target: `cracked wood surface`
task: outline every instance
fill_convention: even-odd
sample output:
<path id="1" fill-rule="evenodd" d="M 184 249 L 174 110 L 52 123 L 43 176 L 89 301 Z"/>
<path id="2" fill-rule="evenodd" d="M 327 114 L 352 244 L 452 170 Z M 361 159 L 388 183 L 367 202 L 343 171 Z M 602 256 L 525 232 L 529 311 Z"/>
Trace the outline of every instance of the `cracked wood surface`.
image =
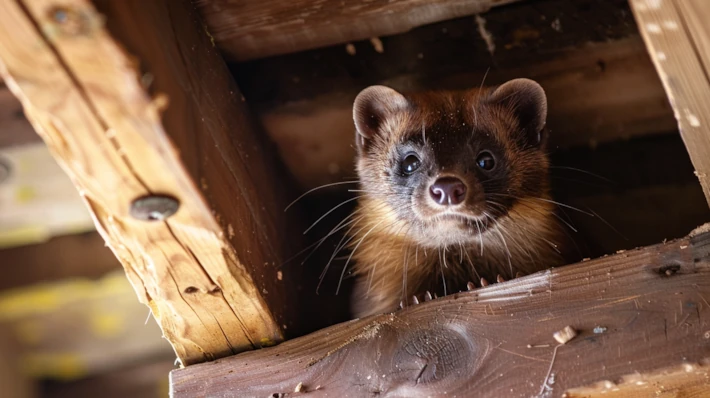
<path id="1" fill-rule="evenodd" d="M 232 59 L 240 61 L 300 51 L 342 43 L 405 32 L 418 26 L 449 19 L 477 14 L 487 11 L 492 7 L 511 3 L 518 0 L 433 1 L 427 0 L 385 0 L 346 2 L 339 0 L 298 0 L 292 1 L 270 0 L 251 0 L 235 2 L 228 0 L 197 0 L 197 4 L 217 45 Z"/>
<path id="2" fill-rule="evenodd" d="M 696 169 L 695 173 L 702 185 L 706 199 L 710 204 L 710 112 L 710 42 L 710 2 L 703 0 L 680 0 L 646 1 L 635 0 L 630 2 L 631 6 L 650 55 L 668 96 L 681 134 Z"/>
<path id="3" fill-rule="evenodd" d="M 172 397 L 363 396 L 410 397 L 417 396 L 472 396 L 491 397 L 569 396 L 582 397 L 584 392 L 609 393 L 630 380 L 628 375 L 652 373 L 658 370 L 683 366 L 686 373 L 699 373 L 688 380 L 690 391 L 709 391 L 708 362 L 710 355 L 710 225 L 704 225 L 685 238 L 556 269 L 423 303 L 394 313 L 343 323 L 277 346 L 171 372 Z M 558 346 L 552 335 L 566 326 L 574 328 L 579 334 L 564 345 Z M 650 396 L 664 387 L 649 381 L 640 396 Z M 294 392 L 300 384 L 300 394 Z"/>
<path id="4" fill-rule="evenodd" d="M 274 268 L 286 254 L 284 222 L 273 217 L 282 208 L 279 191 L 270 191 L 273 172 L 270 152 L 254 131 L 245 105 L 221 57 L 212 46 L 191 4 L 184 0 L 97 2 L 99 10 L 88 0 L 25 0 L 0 2 L 0 74 L 24 107 L 25 113 L 77 187 L 94 218 L 97 229 L 120 260 L 140 300 L 149 306 L 183 365 L 228 356 L 247 349 L 273 344 L 283 338 L 282 325 L 291 323 L 284 316 L 296 300 L 286 296 Z M 129 206 L 135 198 L 156 193 L 171 195 L 180 201 L 179 211 L 165 221 L 147 222 L 129 217 Z"/>

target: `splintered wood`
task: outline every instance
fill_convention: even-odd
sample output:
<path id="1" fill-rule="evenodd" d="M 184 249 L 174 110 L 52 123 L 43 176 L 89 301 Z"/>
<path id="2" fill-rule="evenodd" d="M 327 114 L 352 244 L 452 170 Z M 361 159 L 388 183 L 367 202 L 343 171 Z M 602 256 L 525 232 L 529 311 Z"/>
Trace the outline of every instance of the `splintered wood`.
<path id="1" fill-rule="evenodd" d="M 710 115 L 710 82 L 709 78 L 710 64 L 710 2 L 706 0 L 631 0 L 630 3 L 649 52 L 670 100 L 681 134 L 689 153 L 707 200 L 710 204 Z"/>
<path id="2" fill-rule="evenodd" d="M 686 238 L 554 269 L 407 307 L 399 312 L 348 322 L 266 349 L 240 354 L 215 363 L 202 364 L 171 372 L 172 397 L 215 396 L 285 396 L 294 391 L 293 385 L 321 386 L 322 396 L 466 396 L 477 395 L 489 397 L 592 397 L 608 395 L 583 395 L 590 390 L 581 387 L 600 384 L 597 393 L 623 397 L 674 396 L 673 391 L 710 391 L 708 375 L 710 304 L 710 233 L 701 233 Z M 656 370 L 682 367 L 686 373 L 655 377 Z M 664 273 L 670 264 L 677 269 L 670 277 Z M 616 391 L 640 392 L 636 394 L 615 395 Z"/>
<path id="3" fill-rule="evenodd" d="M 260 293 L 265 286 L 254 283 L 255 267 L 280 261 L 279 248 L 270 248 L 263 242 L 280 239 L 272 231 L 282 229 L 263 214 L 273 210 L 268 194 L 261 194 L 263 212 L 247 210 L 257 193 L 247 189 L 254 184 L 245 174 L 264 180 L 261 154 L 255 148 L 249 163 L 228 168 L 219 154 L 204 159 L 210 151 L 235 152 L 227 130 L 242 135 L 242 142 L 251 149 L 259 146 L 250 140 L 243 107 L 231 106 L 240 103 L 239 93 L 219 55 L 212 48 L 188 1 L 111 2 L 130 23 L 114 20 L 114 15 L 102 15 L 86 0 L 25 0 L 0 2 L 0 73 L 11 90 L 21 101 L 28 118 L 78 188 L 95 221 L 97 229 L 120 260 L 140 300 L 150 308 L 183 365 L 226 356 L 255 347 L 271 345 L 283 339 L 279 324 Z M 157 194 L 170 196 L 179 206 L 176 213 L 163 221 L 143 221 L 128 215 L 133 200 Z M 104 25 L 117 27 L 122 38 L 139 31 L 146 59 L 135 59 Z M 159 92 L 151 98 L 142 84 L 149 83 L 138 64 L 155 79 L 152 87 L 174 87 L 172 97 Z M 219 179 L 203 196 L 198 190 L 196 170 L 204 170 L 209 177 Z M 182 52 L 191 51 L 190 57 L 210 64 L 208 75 L 192 70 L 190 62 L 181 60 Z M 217 215 L 238 227 L 237 237 L 226 237 Z M 198 96 L 190 85 L 213 91 Z M 240 215 L 225 214 L 224 208 L 236 209 Z M 278 298 L 278 289 L 267 286 L 271 295 Z M 174 62 L 159 72 L 161 62 Z M 222 105 L 206 104 L 217 97 Z M 213 207 L 223 197 L 223 208 Z M 204 76 L 203 85 L 194 82 Z"/>

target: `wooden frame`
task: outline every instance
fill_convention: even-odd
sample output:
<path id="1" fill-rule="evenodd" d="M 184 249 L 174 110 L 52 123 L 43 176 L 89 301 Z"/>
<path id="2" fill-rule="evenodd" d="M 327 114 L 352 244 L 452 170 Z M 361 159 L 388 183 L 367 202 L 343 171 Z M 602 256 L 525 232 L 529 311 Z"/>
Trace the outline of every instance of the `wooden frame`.
<path id="1" fill-rule="evenodd" d="M 254 128 L 238 90 L 187 1 L 103 2 L 105 20 L 88 0 L 26 1 L 0 3 L 0 74 L 23 105 L 26 115 L 79 189 L 104 239 L 121 261 L 141 301 L 148 304 L 183 365 L 234 354 L 245 349 L 275 344 L 283 338 L 283 325 L 294 326 L 285 315 L 297 301 L 294 293 L 282 288 L 286 282 L 296 283 L 296 275 L 277 276 L 276 266 L 287 257 L 287 227 L 272 216 L 282 209 L 283 190 L 263 184 L 276 171 L 270 152 Z M 148 211 L 134 211 L 148 197 Z M 159 218 L 150 222 L 139 218 Z"/>

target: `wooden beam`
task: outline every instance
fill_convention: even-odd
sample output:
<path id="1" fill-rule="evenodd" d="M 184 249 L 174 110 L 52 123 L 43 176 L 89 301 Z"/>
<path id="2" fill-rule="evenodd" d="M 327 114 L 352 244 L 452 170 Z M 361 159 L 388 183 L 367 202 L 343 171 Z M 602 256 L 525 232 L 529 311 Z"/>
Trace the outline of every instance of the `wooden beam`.
<path id="1" fill-rule="evenodd" d="M 77 278 L 97 279 L 112 271 L 120 269 L 121 265 L 114 255 L 106 246 L 101 236 L 95 232 L 66 235 L 53 238 L 44 243 L 8 248 L 0 250 L 0 272 L 4 275 L 0 279 L 0 291 L 27 286 L 39 283 L 52 282 L 64 279 Z"/>
<path id="2" fill-rule="evenodd" d="M 703 0 L 680 0 L 646 1 L 633 0 L 630 2 L 646 45 L 669 98 L 682 136 L 684 140 L 707 200 L 710 205 L 710 112 L 710 79 L 707 75 L 710 71 L 710 28 L 707 23 L 710 18 L 710 2 Z"/>
<path id="3" fill-rule="evenodd" d="M 468 292 L 458 293 L 389 314 L 343 323 L 274 347 L 173 371 L 171 381 L 173 397 L 240 396 L 285 396 L 297 390 L 317 396 L 467 396 L 471 395 L 516 397 L 561 396 L 570 389 L 604 381 L 612 385 L 623 376 L 686 364 L 691 371 L 704 371 L 703 387 L 709 389 L 708 368 L 697 367 L 710 358 L 708 327 L 710 319 L 710 225 L 706 224 L 683 239 L 547 271 Z M 553 334 L 569 326 L 578 334 L 565 344 L 558 344 Z"/>
<path id="4" fill-rule="evenodd" d="M 0 72 L 14 94 L 20 98 L 26 114 L 81 193 L 94 218 L 97 229 L 120 260 L 141 301 L 149 306 L 183 365 L 195 363 L 278 342 L 283 338 L 282 325 L 290 325 L 287 315 L 297 303 L 296 295 L 283 288 L 296 276 L 285 272 L 278 281 L 276 267 L 286 257 L 288 229 L 281 217 L 284 184 L 271 184 L 274 180 L 287 181 L 277 171 L 267 145 L 259 139 L 238 90 L 222 60 L 214 48 L 191 4 L 185 0 L 98 2 L 101 13 L 87 0 L 25 0 L 0 3 Z"/>
<path id="5" fill-rule="evenodd" d="M 495 6 L 511 3 L 518 0 L 476 0 L 463 2 L 406 0 L 387 1 L 381 0 L 349 4 L 335 0 L 300 0 L 287 2 L 276 0 L 251 0 L 236 2 L 225 0 L 197 0 L 197 4 L 211 34 L 222 50 L 232 59 L 240 61 L 306 50 L 314 48 L 406 32 L 415 27 L 439 21 L 482 13 Z"/>

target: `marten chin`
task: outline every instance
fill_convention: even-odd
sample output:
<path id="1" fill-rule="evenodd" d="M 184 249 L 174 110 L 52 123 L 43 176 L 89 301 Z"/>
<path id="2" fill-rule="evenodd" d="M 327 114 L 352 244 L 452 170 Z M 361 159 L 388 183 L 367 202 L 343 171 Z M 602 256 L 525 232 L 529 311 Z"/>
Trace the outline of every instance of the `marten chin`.
<path id="1" fill-rule="evenodd" d="M 516 79 L 496 87 L 463 91 L 429 92 L 405 95 L 385 86 L 369 86 L 357 96 L 354 106 L 357 154 L 356 167 L 360 182 L 359 199 L 349 243 L 354 263 L 353 272 L 357 279 L 352 302 L 353 313 L 358 317 L 391 311 L 432 294 L 440 296 L 470 288 L 473 281 L 478 285 L 531 273 L 564 263 L 563 230 L 555 218 L 555 205 L 549 194 L 549 162 L 545 151 L 547 104 L 545 93 L 538 83 L 527 79 Z"/>

